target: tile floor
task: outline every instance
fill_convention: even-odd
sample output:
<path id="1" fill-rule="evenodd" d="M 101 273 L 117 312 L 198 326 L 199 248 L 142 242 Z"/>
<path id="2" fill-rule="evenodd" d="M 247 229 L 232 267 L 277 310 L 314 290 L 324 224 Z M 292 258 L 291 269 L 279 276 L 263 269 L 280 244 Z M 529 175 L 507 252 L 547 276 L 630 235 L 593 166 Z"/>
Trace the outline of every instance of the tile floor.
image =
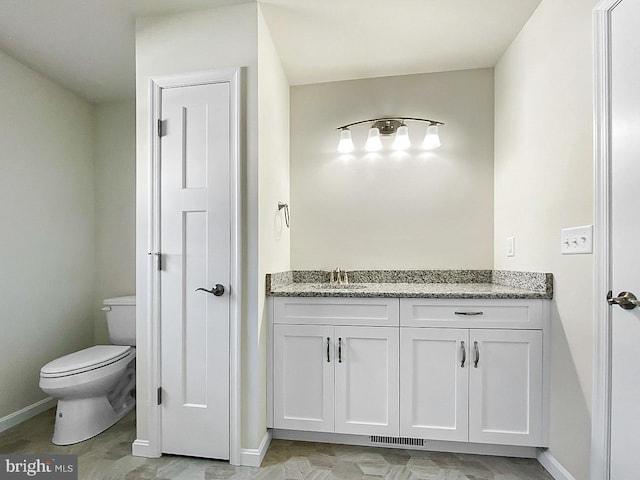
<path id="1" fill-rule="evenodd" d="M 79 480 L 161 480 L 411 480 L 553 480 L 535 460 L 379 448 L 274 440 L 266 456 L 262 468 L 234 467 L 225 462 L 166 455 L 156 460 L 130 456 L 131 444 L 135 437 L 135 415 L 132 413 L 106 432 L 85 442 L 71 446 L 61 447 L 51 444 L 50 439 L 53 428 L 54 414 L 53 408 L 20 425 L 0 434 L 0 454 L 14 453 L 35 454 L 77 454 L 79 458 Z"/>

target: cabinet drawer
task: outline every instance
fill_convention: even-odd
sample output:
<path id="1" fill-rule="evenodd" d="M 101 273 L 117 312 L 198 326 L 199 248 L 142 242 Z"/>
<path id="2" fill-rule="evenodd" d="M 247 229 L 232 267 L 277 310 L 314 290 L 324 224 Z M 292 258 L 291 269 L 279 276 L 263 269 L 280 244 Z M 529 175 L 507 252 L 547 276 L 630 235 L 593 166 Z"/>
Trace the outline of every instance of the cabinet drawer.
<path id="1" fill-rule="evenodd" d="M 543 308 L 543 300 L 501 299 L 497 300 L 477 299 L 419 299 L 408 298 L 400 300 L 401 326 L 416 327 L 440 327 L 537 329 L 542 328 Z"/>
<path id="2" fill-rule="evenodd" d="M 339 298 L 323 297 L 319 298 L 297 297 L 280 297 L 274 299 L 274 323 L 279 324 L 342 325 L 393 326 L 399 326 L 399 299 L 389 298 Z"/>

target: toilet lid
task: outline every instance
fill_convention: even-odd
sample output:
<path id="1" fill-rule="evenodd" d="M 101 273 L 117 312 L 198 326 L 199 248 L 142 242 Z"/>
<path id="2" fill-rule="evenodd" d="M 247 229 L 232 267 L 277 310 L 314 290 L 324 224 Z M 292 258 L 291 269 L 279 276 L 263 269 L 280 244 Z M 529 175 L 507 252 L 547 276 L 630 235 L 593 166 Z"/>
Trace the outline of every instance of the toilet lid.
<path id="1" fill-rule="evenodd" d="M 136 295 L 130 295 L 128 296 L 124 296 L 105 299 L 103 301 L 103 305 L 114 306 L 130 306 L 128 305 L 135 306 L 136 304 Z"/>
<path id="2" fill-rule="evenodd" d="M 41 368 L 41 376 L 46 377 L 55 377 L 76 374 L 95 369 L 115 362 L 127 356 L 131 350 L 131 346 L 99 345 L 82 350 L 59 358 L 48 363 Z"/>

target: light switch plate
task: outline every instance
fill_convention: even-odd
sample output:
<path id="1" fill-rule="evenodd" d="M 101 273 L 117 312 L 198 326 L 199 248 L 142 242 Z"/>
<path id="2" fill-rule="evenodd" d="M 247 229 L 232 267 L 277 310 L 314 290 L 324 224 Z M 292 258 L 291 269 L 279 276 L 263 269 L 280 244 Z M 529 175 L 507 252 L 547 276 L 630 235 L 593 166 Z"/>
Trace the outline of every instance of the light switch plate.
<path id="1" fill-rule="evenodd" d="M 515 255 L 515 237 L 511 236 L 512 237 L 507 237 L 507 251 L 506 256 L 509 257 L 514 257 Z"/>
<path id="2" fill-rule="evenodd" d="M 585 226 L 575 227 L 562 229 L 561 234 L 561 253 L 564 255 L 579 254 L 589 254 L 593 252 L 593 225 L 587 225 Z"/>

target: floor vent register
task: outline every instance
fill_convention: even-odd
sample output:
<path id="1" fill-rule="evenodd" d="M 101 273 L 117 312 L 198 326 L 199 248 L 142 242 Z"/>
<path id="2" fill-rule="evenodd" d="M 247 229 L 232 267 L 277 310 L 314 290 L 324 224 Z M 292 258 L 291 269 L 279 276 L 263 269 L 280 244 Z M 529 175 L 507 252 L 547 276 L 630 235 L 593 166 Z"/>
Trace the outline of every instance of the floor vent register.
<path id="1" fill-rule="evenodd" d="M 370 436 L 370 442 L 373 444 L 401 445 L 414 446 L 424 446 L 424 440 L 422 439 L 401 437 L 377 436 Z"/>

